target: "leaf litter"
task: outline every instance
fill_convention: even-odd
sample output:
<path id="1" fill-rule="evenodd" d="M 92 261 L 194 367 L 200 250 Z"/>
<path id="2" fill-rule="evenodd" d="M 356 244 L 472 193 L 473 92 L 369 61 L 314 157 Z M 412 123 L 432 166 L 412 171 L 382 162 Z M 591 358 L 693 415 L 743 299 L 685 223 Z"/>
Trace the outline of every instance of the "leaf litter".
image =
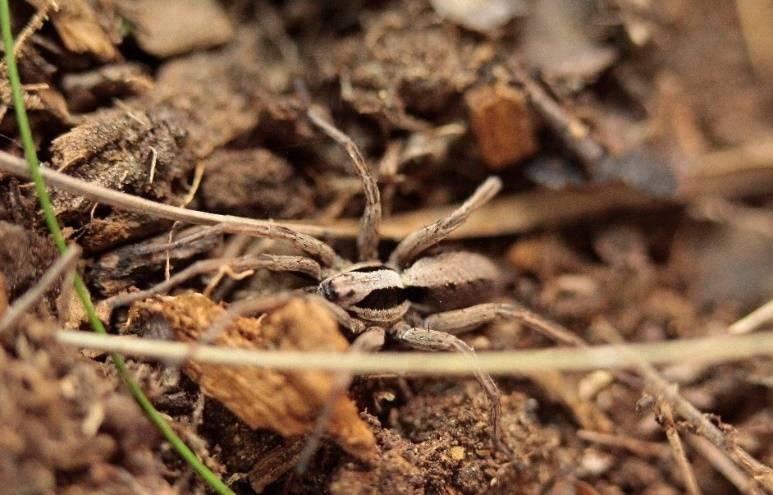
<path id="1" fill-rule="evenodd" d="M 722 1 L 709 13 L 695 2 L 529 2 L 427 1 L 351 2 L 329 11 L 322 2 L 168 1 L 154 9 L 137 8 L 158 2 L 117 0 L 49 6 L 43 1 L 13 3 L 17 29 L 40 8 L 50 9 L 50 24 L 35 28 L 18 55 L 37 140 L 51 167 L 87 181 L 168 204 L 182 205 L 193 191 L 189 208 L 260 218 L 356 217 L 363 205 L 337 150 L 312 136 L 293 82 L 301 79 L 374 164 L 398 155 L 398 167 L 384 176 L 396 217 L 383 230 L 434 220 L 440 208 L 464 198 L 491 167 L 501 173 L 511 197 L 481 217 L 483 237 L 462 242 L 499 260 L 512 277 L 506 295 L 564 324 L 592 343 L 601 343 L 605 321 L 631 341 L 655 341 L 713 334 L 771 298 L 763 233 L 727 219 L 708 224 L 674 202 L 690 202 L 702 191 L 729 195 L 737 207 L 770 212 L 770 89 L 754 74 L 765 69 L 754 54 L 752 68 L 745 54 L 761 46 L 745 5 L 739 25 L 734 1 Z M 486 441 L 486 403 L 470 379 L 361 376 L 337 403 L 332 429 L 304 475 L 291 471 L 331 387 L 332 376 L 313 372 L 292 374 L 185 363 L 182 377 L 173 366 L 132 359 L 131 368 L 153 400 L 200 455 L 240 493 L 648 493 L 681 493 L 685 485 L 656 414 L 636 375 L 556 373 L 501 379 L 505 441 L 513 457 L 493 451 Z M 77 309 L 57 302 L 58 285 L 1 341 L 2 407 L 0 486 L 60 493 L 201 492 L 202 488 L 164 446 L 115 379 L 103 353 L 60 348 L 47 337 L 56 321 L 78 325 Z M 298 254 L 281 242 L 235 242 L 221 234 L 162 250 L 163 243 L 188 235 L 185 227 L 147 215 L 131 214 L 67 193 L 55 192 L 55 204 L 71 238 L 84 248 L 85 274 L 100 297 L 146 289 L 197 260 L 221 257 L 231 245 L 241 253 Z M 679 362 L 660 370 L 696 406 L 713 415 L 734 443 L 771 465 L 770 360 L 750 359 L 713 367 Z M 111 328 L 190 342 L 239 299 L 290 291 L 301 284 L 297 276 L 258 273 L 217 286 L 217 303 L 201 293 L 210 281 L 206 274 L 167 296 L 156 296 L 110 315 Z M 255 317 L 236 317 L 216 343 L 256 349 L 346 350 L 348 341 L 328 314 L 309 300 L 299 298 Z M 32 286 L 54 259 L 31 212 L 31 190 L 11 176 L 0 176 L 0 218 L 3 222 L 0 310 Z M 743 469 L 727 470 L 728 454 L 694 439 L 695 426 L 674 419 L 686 453 L 703 493 L 762 492 Z M 513 322 L 497 322 L 463 337 L 480 352 L 550 345 L 544 338 Z M 15 153 L 15 127 L 2 82 L 4 149 Z M 625 447 L 627 437 L 664 446 L 669 455 L 649 455 Z M 708 165 L 722 176 L 694 181 L 695 171 Z M 603 207 L 562 215 L 602 197 Z M 194 189 L 196 167 L 204 167 L 202 186 Z M 624 201 L 634 190 L 648 201 Z M 353 244 L 336 240 L 335 247 L 345 253 Z"/>

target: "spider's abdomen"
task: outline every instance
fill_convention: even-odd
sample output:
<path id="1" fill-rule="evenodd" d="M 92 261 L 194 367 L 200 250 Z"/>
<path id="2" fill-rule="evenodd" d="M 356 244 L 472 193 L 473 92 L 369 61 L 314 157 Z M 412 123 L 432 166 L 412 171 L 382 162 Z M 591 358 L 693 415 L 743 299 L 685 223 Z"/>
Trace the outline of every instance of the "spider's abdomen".
<path id="1" fill-rule="evenodd" d="M 429 257 L 421 258 L 403 272 L 402 276 L 406 297 L 419 308 L 428 311 L 445 311 L 469 306 L 483 302 L 495 292 L 500 284 L 500 272 L 491 260 L 484 256 L 475 253 L 460 251 L 452 251 Z"/>
<path id="2" fill-rule="evenodd" d="M 353 313 L 364 320 L 384 323 L 399 320 L 407 311 L 410 304 L 405 293 L 404 285 L 398 272 L 383 265 L 374 265 L 352 269 L 327 278 L 320 285 L 319 292 L 326 298 Z"/>

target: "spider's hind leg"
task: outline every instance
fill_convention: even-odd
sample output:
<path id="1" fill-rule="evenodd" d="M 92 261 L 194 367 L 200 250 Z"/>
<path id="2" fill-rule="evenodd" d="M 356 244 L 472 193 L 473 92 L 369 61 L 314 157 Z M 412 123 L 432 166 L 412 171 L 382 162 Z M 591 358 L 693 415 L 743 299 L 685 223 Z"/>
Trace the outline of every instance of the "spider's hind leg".
<path id="1" fill-rule="evenodd" d="M 492 321 L 498 318 L 508 318 L 518 321 L 551 339 L 564 345 L 582 347 L 588 345 L 585 341 L 565 327 L 518 304 L 512 303 L 484 303 L 460 309 L 433 314 L 425 318 L 423 322 L 424 326 L 456 335 L 470 330 L 476 327 Z"/>
<path id="2" fill-rule="evenodd" d="M 392 338 L 415 349 L 431 351 L 446 351 L 459 352 L 475 358 L 474 349 L 457 337 L 451 334 L 426 328 L 412 327 L 403 323 L 399 323 L 391 329 L 390 334 Z M 501 440 L 501 413 L 500 392 L 492 377 L 486 372 L 475 369 L 475 375 L 488 399 L 490 408 L 490 420 L 492 431 L 492 437 L 495 447 L 504 452 L 509 452 Z"/>

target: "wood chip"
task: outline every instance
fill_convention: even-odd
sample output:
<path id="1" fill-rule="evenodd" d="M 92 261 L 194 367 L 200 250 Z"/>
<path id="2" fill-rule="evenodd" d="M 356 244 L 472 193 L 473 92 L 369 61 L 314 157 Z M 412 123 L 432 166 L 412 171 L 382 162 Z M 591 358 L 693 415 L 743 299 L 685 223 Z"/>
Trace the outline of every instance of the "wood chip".
<path id="1" fill-rule="evenodd" d="M 502 84 L 473 87 L 464 94 L 469 111 L 471 124 L 483 159 L 490 169 L 500 169 L 512 164 L 536 152 L 538 147 L 535 135 L 535 125 L 524 94 L 518 89 Z"/>
<path id="2" fill-rule="evenodd" d="M 287 437 L 298 437 L 311 431 L 325 403 L 329 399 L 334 380 L 333 374 L 319 372 L 283 373 L 267 369 L 231 367 L 190 362 L 183 369 L 198 384 L 206 394 L 218 400 L 253 429 L 264 428 L 273 430 Z M 339 332 L 337 324 L 325 308 L 318 303 L 303 299 L 296 299 L 262 319 L 237 317 L 215 341 L 217 345 L 236 348 L 323 351 L 347 351 L 349 344 Z M 166 325 L 179 342 L 196 342 L 209 327 L 213 321 L 225 312 L 224 308 L 199 293 L 191 293 L 175 297 L 158 297 L 135 304 L 130 311 L 130 319 L 136 329 L 151 324 L 158 328 L 159 321 Z M 376 451 L 374 436 L 359 416 L 356 405 L 346 396 L 338 399 L 327 433 L 346 451 L 362 460 L 372 460 Z"/>

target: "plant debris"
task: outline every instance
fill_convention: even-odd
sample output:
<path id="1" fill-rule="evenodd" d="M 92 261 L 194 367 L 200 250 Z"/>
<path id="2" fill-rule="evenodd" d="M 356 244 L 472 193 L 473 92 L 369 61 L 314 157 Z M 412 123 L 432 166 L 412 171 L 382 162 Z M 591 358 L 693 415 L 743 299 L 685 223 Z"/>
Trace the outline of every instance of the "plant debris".
<path id="1" fill-rule="evenodd" d="M 286 374 L 262 369 L 237 369 L 225 366 L 199 364 L 194 361 L 184 365 L 185 371 L 200 385 L 205 393 L 215 398 L 253 429 L 267 428 L 289 437 L 297 437 L 310 432 L 316 419 L 315 414 L 331 396 L 333 377 L 328 374 L 315 372 Z M 337 325 L 325 308 L 310 301 L 294 300 L 264 319 L 236 317 L 213 342 L 218 345 L 239 348 L 330 351 L 345 352 L 349 344 L 338 331 Z M 129 317 L 133 326 L 140 329 L 149 326 L 156 332 L 169 331 L 176 340 L 195 343 L 226 310 L 198 293 L 173 297 L 163 297 L 134 304 Z M 371 433 L 360 419 L 353 403 L 344 397 L 336 403 L 328 432 L 345 450 L 362 459 L 372 459 L 375 454 L 375 444 Z M 312 327 L 304 323 L 310 320 L 316 322 Z"/>
<path id="2" fill-rule="evenodd" d="M 195 344 L 220 325 L 212 345 L 245 349 L 349 352 L 353 338 L 313 296 L 292 292 L 329 273 L 307 259 L 296 275 L 262 270 L 279 256 L 294 263 L 307 247 L 326 260 L 351 259 L 366 196 L 339 146 L 315 132 L 308 117 L 318 109 L 356 144 L 379 187 L 385 217 L 379 228 L 386 245 L 447 214 L 490 174 L 500 176 L 503 194 L 480 209 L 438 249 L 462 248 L 488 255 L 504 273 L 502 291 L 491 302 L 516 303 L 555 323 L 572 346 L 657 342 L 770 330 L 773 218 L 773 88 L 769 80 L 769 7 L 747 0 L 656 2 L 645 0 L 400 0 L 341 2 L 214 0 L 11 0 L 16 53 L 35 142 L 46 167 L 82 180 L 82 192 L 101 186 L 156 202 L 126 212 L 104 195 L 50 189 L 67 241 L 82 248 L 77 266 L 110 333 L 130 333 Z M 459 494 L 500 493 L 616 495 L 767 493 L 773 485 L 772 364 L 767 357 L 714 365 L 693 361 L 627 368 L 500 377 L 503 452 L 491 447 L 486 397 L 468 377 L 353 376 L 346 394 L 330 394 L 342 377 L 312 370 L 292 373 L 185 362 L 180 365 L 127 358 L 129 371 L 193 452 L 238 494 Z M 57 327 L 86 328 L 68 284 L 57 281 L 0 335 L 0 493 L 205 493 L 207 489 L 153 429 L 118 383 L 106 352 L 61 348 L 50 335 Z M 40 216 L 33 186 L 3 173 L 0 177 L 0 315 L 14 307 L 55 262 L 56 254 Z M 503 317 L 459 336 L 479 353 L 560 345 L 529 326 Z M 242 226 L 260 221 L 260 232 L 297 222 L 331 247 L 248 237 L 248 232 L 213 224 L 209 212 Z M 5 70 L 0 77 L 0 162 L 22 150 Z M 302 474 L 296 467 L 331 395 L 334 415 Z M 178 207 L 205 228 L 155 215 L 165 205 Z M 240 308 L 259 299 L 264 305 L 247 315 Z"/>

